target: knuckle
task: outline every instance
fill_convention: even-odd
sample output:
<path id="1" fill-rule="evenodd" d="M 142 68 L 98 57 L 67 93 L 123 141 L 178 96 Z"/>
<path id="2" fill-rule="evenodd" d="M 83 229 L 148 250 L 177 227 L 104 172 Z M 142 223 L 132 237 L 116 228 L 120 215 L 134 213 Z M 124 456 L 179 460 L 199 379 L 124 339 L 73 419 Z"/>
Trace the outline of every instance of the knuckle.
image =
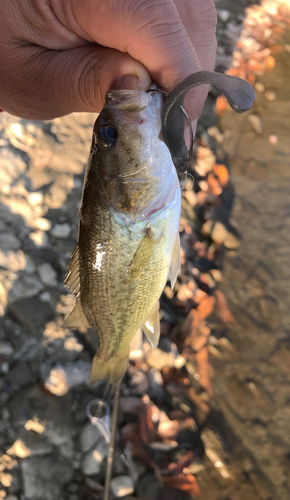
<path id="1" fill-rule="evenodd" d="M 174 5 L 171 0 L 157 0 L 149 2 L 145 0 L 133 0 L 130 4 L 130 14 L 131 22 L 133 21 L 137 30 L 139 31 L 145 28 L 149 30 L 154 29 L 158 26 L 166 28 L 170 30 L 170 27 L 176 25 L 176 18 Z"/>
<path id="2" fill-rule="evenodd" d="M 95 56 L 91 56 L 84 64 L 81 69 L 77 83 L 76 93 L 77 93 L 76 99 L 80 101 L 81 104 L 85 106 L 86 109 L 99 111 L 101 109 L 105 94 L 103 94 L 102 89 L 102 84 L 100 62 L 99 58 Z"/>
<path id="3" fill-rule="evenodd" d="M 190 2 L 187 6 L 186 12 L 187 18 L 191 20 L 193 24 L 195 24 L 201 30 L 215 30 L 217 25 L 217 12 L 213 0 L 195 0 Z"/>

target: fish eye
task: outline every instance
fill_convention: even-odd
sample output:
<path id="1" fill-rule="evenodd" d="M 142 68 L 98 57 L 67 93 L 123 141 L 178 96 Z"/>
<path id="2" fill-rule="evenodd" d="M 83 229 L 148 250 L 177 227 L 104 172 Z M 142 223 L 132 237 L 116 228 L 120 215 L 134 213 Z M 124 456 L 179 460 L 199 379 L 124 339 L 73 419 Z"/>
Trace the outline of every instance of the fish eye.
<path id="1" fill-rule="evenodd" d="M 101 126 L 98 131 L 98 138 L 101 139 L 102 144 L 106 147 L 111 147 L 115 144 L 118 134 L 116 128 L 112 126 L 104 125 L 106 126 Z"/>

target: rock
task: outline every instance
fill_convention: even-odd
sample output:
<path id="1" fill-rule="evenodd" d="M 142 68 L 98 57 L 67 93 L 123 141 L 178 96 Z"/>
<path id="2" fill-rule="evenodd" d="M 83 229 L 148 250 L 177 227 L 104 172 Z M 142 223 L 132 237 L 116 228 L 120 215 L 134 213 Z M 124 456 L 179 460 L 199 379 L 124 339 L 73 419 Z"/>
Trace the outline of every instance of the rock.
<path id="1" fill-rule="evenodd" d="M 277 144 L 278 140 L 279 140 L 277 135 L 274 134 L 270 134 L 268 139 L 270 143 L 274 145 Z"/>
<path id="2" fill-rule="evenodd" d="M 11 486 L 12 480 L 12 475 L 10 473 L 4 472 L 0 472 L 0 483 L 5 487 L 9 488 Z"/>
<path id="3" fill-rule="evenodd" d="M 42 292 L 39 296 L 39 298 L 41 301 L 50 303 L 51 299 L 51 295 L 50 292 L 46 291 Z"/>
<path id="4" fill-rule="evenodd" d="M 267 100 L 272 101 L 276 99 L 277 98 L 277 94 L 273 91 L 268 90 L 265 92 L 265 96 Z"/>
<path id="5" fill-rule="evenodd" d="M 136 493 L 137 497 L 145 498 L 149 498 L 151 500 L 156 500 L 159 498 L 160 486 L 159 482 L 154 473 L 144 473 L 140 478 L 136 486 Z"/>
<path id="6" fill-rule="evenodd" d="M 53 267 L 48 263 L 44 263 L 39 266 L 38 271 L 40 275 L 42 282 L 47 286 L 57 286 L 57 274 Z"/>
<path id="7" fill-rule="evenodd" d="M 40 192 L 33 192 L 28 194 L 28 200 L 30 204 L 30 205 L 34 206 L 37 205 L 41 205 L 43 202 L 43 194 Z"/>
<path id="8" fill-rule="evenodd" d="M 50 453 L 53 451 L 53 447 L 51 443 L 47 441 L 47 440 L 42 434 L 35 432 L 31 430 L 22 429 L 19 439 L 14 443 L 13 447 L 6 452 L 11 455 L 15 455 L 22 458 L 25 456 L 40 455 L 45 455 Z M 27 449 L 27 454 L 22 456 L 18 453 L 22 449 Z"/>
<path id="9" fill-rule="evenodd" d="M 36 230 L 38 231 L 31 232 L 29 236 L 33 242 L 34 242 L 37 247 L 44 247 L 48 246 L 48 238 L 45 232 L 41 230 Z"/>
<path id="10" fill-rule="evenodd" d="M 223 9 L 217 11 L 218 15 L 218 16 L 222 21 L 226 23 L 229 19 L 231 14 L 229 10 Z"/>
<path id="11" fill-rule="evenodd" d="M 67 238 L 69 235 L 71 231 L 69 224 L 65 223 L 63 224 L 56 224 L 51 231 L 52 236 L 53 236 L 56 238 Z"/>
<path id="12" fill-rule="evenodd" d="M 130 494 L 134 492 L 134 486 L 132 478 L 128 476 L 122 475 L 120 476 L 114 477 L 111 482 L 111 489 L 114 495 L 119 498 Z"/>
<path id="13" fill-rule="evenodd" d="M 3 374 L 7 374 L 9 371 L 9 365 L 8 363 L 4 361 L 4 362 L 1 363 L 1 370 Z"/>
<path id="14" fill-rule="evenodd" d="M 21 391 L 10 401 L 8 406 L 15 424 L 25 426 L 29 420 L 36 420 L 44 426 L 43 436 L 49 440 L 49 442 L 56 446 L 60 446 L 65 443 L 72 441 L 72 427 L 70 405 L 69 399 L 66 397 L 58 398 L 43 391 L 40 386 L 37 385 Z"/>
<path id="15" fill-rule="evenodd" d="M 9 290 L 8 297 L 8 303 L 12 303 L 17 301 L 21 299 L 24 299 L 32 297 L 36 295 L 43 290 L 43 286 L 40 280 L 36 276 L 24 273 L 19 275 L 17 280 L 13 283 L 13 287 Z"/>
<path id="16" fill-rule="evenodd" d="M 57 364 L 50 372 L 44 383 L 45 388 L 53 394 L 58 396 L 62 396 L 66 394 L 72 387 L 75 387 L 87 381 L 89 377 L 91 367 L 91 363 L 87 363 L 82 360 L 78 360 L 77 362 L 73 363 L 68 363 L 64 365 Z"/>
<path id="17" fill-rule="evenodd" d="M 86 453 L 83 459 L 82 466 L 82 470 L 84 474 L 89 476 L 94 475 L 100 472 L 103 460 L 107 453 L 108 447 L 104 439 L 100 438 L 93 450 Z"/>
<path id="18" fill-rule="evenodd" d="M 25 458 L 29 456 L 30 456 L 31 452 L 30 449 L 25 446 L 21 439 L 17 439 L 13 445 L 12 447 L 7 450 L 7 454 L 14 456 L 16 456 L 19 458 Z"/>
<path id="19" fill-rule="evenodd" d="M 263 131 L 263 127 L 261 118 L 257 115 L 253 114 L 249 114 L 248 117 L 247 117 L 252 126 L 254 130 L 257 134 L 261 134 Z"/>
<path id="20" fill-rule="evenodd" d="M 64 343 L 64 347 L 66 350 L 71 352 L 72 356 L 72 361 L 79 352 L 83 351 L 84 347 L 81 343 L 80 344 L 74 336 L 71 336 L 66 339 Z"/>
<path id="21" fill-rule="evenodd" d="M 27 255 L 25 255 L 26 262 L 25 265 L 25 272 L 29 274 L 33 274 L 36 270 L 36 267 L 33 260 Z"/>
<path id="22" fill-rule="evenodd" d="M 1 147 L 1 158 L 0 181 L 0 185 L 3 189 L 3 185 L 10 184 L 23 173 L 24 173 L 27 167 L 24 161 L 20 157 L 20 156 L 11 151 L 9 147 Z"/>
<path id="23" fill-rule="evenodd" d="M 142 395 L 146 393 L 148 393 L 149 388 L 149 384 L 148 375 L 142 371 L 135 368 L 136 369 L 130 370 L 131 379 L 130 381 L 131 393 L 135 395 L 136 394 Z"/>
<path id="24" fill-rule="evenodd" d="M 61 492 L 62 487 L 68 483 L 73 478 L 73 470 L 69 461 L 63 458 L 47 457 L 31 457 L 23 460 L 21 466 L 24 484 L 24 494 L 27 499 L 38 500 L 50 500 L 62 497 Z"/>
<path id="25" fill-rule="evenodd" d="M 139 397 L 125 396 L 121 396 L 120 401 L 120 407 L 122 411 L 129 414 L 138 415 L 139 411 L 142 406 L 142 402 L 141 402 Z"/>
<path id="26" fill-rule="evenodd" d="M 27 363 L 22 362 L 18 362 L 10 371 L 5 377 L 8 382 L 13 385 L 17 386 L 21 386 L 25 385 L 31 381 L 31 372 L 29 367 Z"/>
<path id="27" fill-rule="evenodd" d="M 146 361 L 150 367 L 154 368 L 160 371 L 166 367 L 172 367 L 181 368 L 185 363 L 185 358 L 179 355 L 177 348 L 175 344 L 171 343 L 171 352 L 166 352 L 158 348 L 150 350 L 146 357 Z"/>
<path id="28" fill-rule="evenodd" d="M 205 448 L 205 453 L 209 459 L 213 464 L 220 474 L 224 479 L 230 479 L 232 475 L 231 474 L 226 464 L 229 460 L 222 440 L 220 436 L 209 428 L 204 428 L 201 433 L 201 437 Z"/>
<path id="29" fill-rule="evenodd" d="M 203 233 L 211 237 L 213 241 L 219 244 L 223 244 L 229 249 L 235 249 L 239 247 L 240 243 L 237 237 L 227 229 L 223 223 L 219 221 L 214 222 L 213 220 L 208 220 L 203 224 L 202 229 Z"/>
<path id="30" fill-rule="evenodd" d="M 39 298 L 35 297 L 25 299 L 9 304 L 9 309 L 11 313 L 15 316 L 17 320 L 25 326 L 29 328 L 33 328 L 37 327 L 42 326 L 54 316 L 54 312 L 50 305 L 46 302 L 42 302 Z"/>
<path id="31" fill-rule="evenodd" d="M 98 430 L 95 425 L 94 425 L 90 422 L 88 422 L 83 428 L 80 435 L 80 446 L 82 451 L 85 452 L 89 451 L 92 447 L 94 447 L 96 443 L 99 439 L 100 438 L 100 434 Z"/>
<path id="32" fill-rule="evenodd" d="M 61 444 L 59 448 L 60 454 L 64 457 L 68 458 L 68 459 L 72 460 L 74 456 L 74 448 L 72 440 L 68 441 L 67 441 Z"/>
<path id="33" fill-rule="evenodd" d="M 0 247 L 2 251 L 17 250 L 21 247 L 21 243 L 19 239 L 13 234 L 8 232 L 4 232 L 0 233 Z"/>
<path id="34" fill-rule="evenodd" d="M 10 342 L 6 341 L 0 341 L 0 356 L 10 356 L 12 355 L 14 351 L 13 347 Z"/>
<path id="35" fill-rule="evenodd" d="M 265 91 L 265 85 L 261 82 L 256 82 L 255 85 L 255 89 L 256 91 L 261 93 Z"/>
<path id="36" fill-rule="evenodd" d="M 48 219 L 40 217 L 35 221 L 34 226 L 38 229 L 43 231 L 47 231 L 50 230 L 52 224 L 51 223 Z"/>

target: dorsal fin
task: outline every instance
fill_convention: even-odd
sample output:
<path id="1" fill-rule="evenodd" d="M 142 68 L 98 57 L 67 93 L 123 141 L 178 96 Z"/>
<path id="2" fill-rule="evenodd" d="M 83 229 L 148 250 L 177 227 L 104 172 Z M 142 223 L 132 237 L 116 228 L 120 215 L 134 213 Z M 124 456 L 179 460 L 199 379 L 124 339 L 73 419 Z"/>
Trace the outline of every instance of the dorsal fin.
<path id="1" fill-rule="evenodd" d="M 68 289 L 70 292 L 78 294 L 80 290 L 79 266 L 79 251 L 78 244 L 72 254 L 71 259 L 68 266 L 64 282 L 64 284 Z"/>

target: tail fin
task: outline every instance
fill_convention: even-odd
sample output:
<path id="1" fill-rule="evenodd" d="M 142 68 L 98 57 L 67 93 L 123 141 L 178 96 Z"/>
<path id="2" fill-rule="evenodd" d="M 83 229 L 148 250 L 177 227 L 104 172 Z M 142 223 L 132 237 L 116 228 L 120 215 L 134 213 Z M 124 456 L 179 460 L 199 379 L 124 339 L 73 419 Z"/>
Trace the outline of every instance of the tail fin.
<path id="1" fill-rule="evenodd" d="M 105 379 L 109 380 L 109 382 L 114 383 L 123 378 L 127 368 L 129 353 L 123 357 L 119 357 L 115 356 L 108 360 L 102 360 L 96 352 L 93 360 L 91 369 L 90 378 L 90 383 L 94 383 L 100 380 Z"/>

